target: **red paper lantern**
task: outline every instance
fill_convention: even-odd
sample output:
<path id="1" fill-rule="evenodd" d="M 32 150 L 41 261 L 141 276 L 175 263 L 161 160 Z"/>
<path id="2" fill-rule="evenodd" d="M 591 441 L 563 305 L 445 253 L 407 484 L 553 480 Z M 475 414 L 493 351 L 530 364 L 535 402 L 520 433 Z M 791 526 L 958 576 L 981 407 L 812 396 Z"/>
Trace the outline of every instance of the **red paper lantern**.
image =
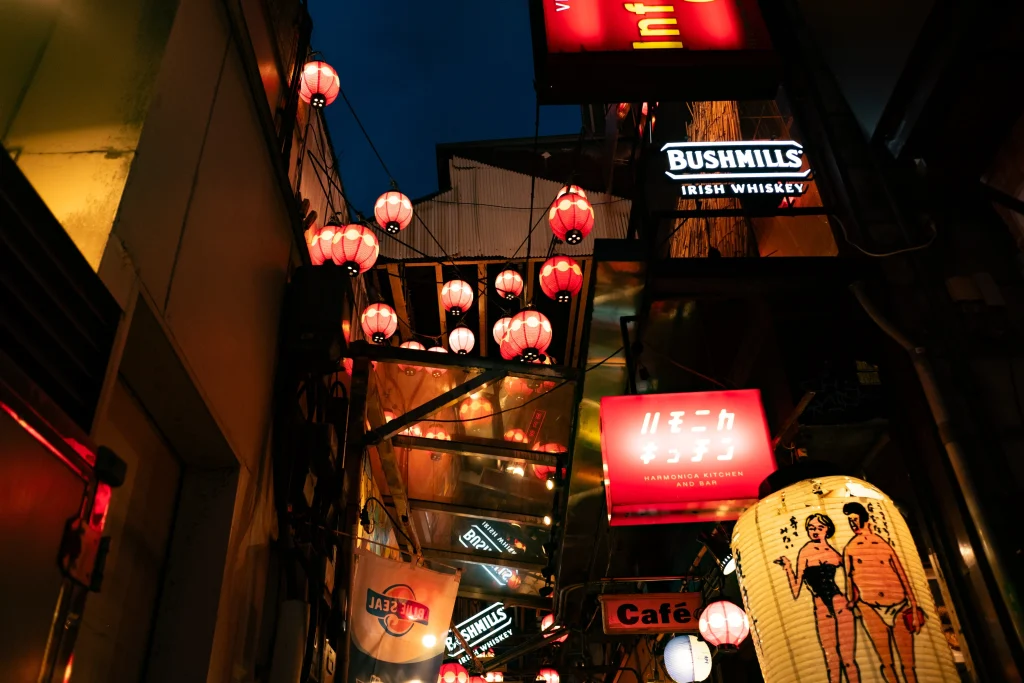
<path id="1" fill-rule="evenodd" d="M 438 378 L 446 374 L 447 370 L 446 368 L 429 368 L 428 370 L 434 378 Z M 430 352 L 443 353 L 448 353 L 447 350 L 440 346 L 436 346 L 430 348 L 426 350 Z"/>
<path id="2" fill-rule="evenodd" d="M 313 265 L 321 265 L 332 257 L 333 240 L 337 226 L 329 225 L 318 228 L 314 226 L 306 230 L 304 234 L 306 241 L 309 254 Z"/>
<path id="3" fill-rule="evenodd" d="M 423 434 L 424 438 L 440 440 L 451 440 L 450 436 L 442 425 L 437 423 L 428 424 Z"/>
<path id="4" fill-rule="evenodd" d="M 449 335 L 449 347 L 456 353 L 462 355 L 466 355 L 473 349 L 475 342 L 475 337 L 472 331 L 468 327 L 460 326 L 454 329 Z"/>
<path id="5" fill-rule="evenodd" d="M 473 675 L 475 676 L 470 676 L 468 683 L 487 683 L 486 679 L 482 676 L 477 676 Z"/>
<path id="6" fill-rule="evenodd" d="M 578 244 L 593 230 L 594 220 L 594 210 L 586 198 L 575 193 L 569 192 L 557 198 L 549 210 L 549 223 L 555 236 L 569 244 Z"/>
<path id="7" fill-rule="evenodd" d="M 451 662 L 443 664 L 440 668 L 438 679 L 438 683 L 468 683 L 469 677 L 467 669 L 458 663 Z"/>
<path id="8" fill-rule="evenodd" d="M 532 393 L 532 388 L 526 379 L 519 377 L 508 377 L 503 384 L 506 392 L 509 397 L 522 398 Z"/>
<path id="9" fill-rule="evenodd" d="M 472 304 L 474 297 L 474 289 L 469 283 L 461 280 L 454 280 L 444 283 L 441 292 L 441 301 L 446 310 L 454 315 L 460 315 L 469 309 Z"/>
<path id="10" fill-rule="evenodd" d="M 503 672 L 488 672 L 485 676 L 487 683 L 503 683 Z"/>
<path id="11" fill-rule="evenodd" d="M 550 298 L 562 303 L 568 303 L 572 296 L 580 292 L 583 281 L 583 276 L 581 267 L 575 260 L 567 256 L 554 256 L 546 261 L 541 268 L 539 279 L 542 290 Z"/>
<path id="12" fill-rule="evenodd" d="M 494 412 L 493 404 L 488 397 L 475 393 L 468 398 L 462 401 L 459 406 L 459 419 L 468 422 L 478 422 L 485 425 L 490 419 Z"/>
<path id="13" fill-rule="evenodd" d="M 492 329 L 493 336 L 496 342 L 500 345 L 507 331 L 508 327 L 511 322 L 512 317 L 501 317 L 494 325 Z"/>
<path id="14" fill-rule="evenodd" d="M 548 614 L 541 620 L 541 631 L 544 632 L 548 630 L 554 626 L 555 619 L 553 614 Z M 554 640 L 555 643 L 561 643 L 566 641 L 568 637 L 568 634 Z"/>
<path id="15" fill-rule="evenodd" d="M 369 305 L 361 314 L 361 325 L 365 336 L 371 339 L 374 343 L 381 344 L 393 335 L 397 328 L 398 321 L 394 310 L 386 304 L 382 303 Z"/>
<path id="16" fill-rule="evenodd" d="M 559 683 L 560 678 L 558 672 L 552 668 L 544 668 L 539 671 L 536 680 L 540 683 Z"/>
<path id="17" fill-rule="evenodd" d="M 346 268 L 349 274 L 354 276 L 367 271 L 374 265 L 379 254 L 379 244 L 376 236 L 370 228 L 359 224 L 351 224 L 343 227 L 329 225 L 324 227 L 325 233 L 329 228 L 334 230 L 331 256 L 335 263 Z"/>
<path id="18" fill-rule="evenodd" d="M 379 226 L 389 234 L 394 235 L 407 228 L 413 218 L 413 207 L 409 198 L 400 192 L 396 191 L 389 191 L 380 196 L 374 205 L 375 217 Z"/>
<path id="19" fill-rule="evenodd" d="M 505 360 L 513 360 L 517 358 L 517 355 L 511 345 L 503 345 L 499 347 L 501 357 Z"/>
<path id="20" fill-rule="evenodd" d="M 304 65 L 301 73 L 299 95 L 303 101 L 315 108 L 321 108 L 332 103 L 336 98 L 340 90 L 340 80 L 336 71 L 324 61 L 311 61 Z"/>
<path id="21" fill-rule="evenodd" d="M 498 294 L 508 300 L 514 300 L 518 298 L 522 292 L 524 284 L 521 275 L 515 270 L 511 269 L 507 269 L 500 272 L 495 279 L 495 288 Z"/>
<path id="22" fill-rule="evenodd" d="M 535 451 L 555 454 L 567 452 L 567 448 L 558 443 L 547 443 L 542 445 L 540 444 L 534 446 L 533 449 Z M 546 480 L 555 473 L 557 467 L 553 466 L 534 464 L 533 467 L 535 477 L 542 480 Z"/>
<path id="23" fill-rule="evenodd" d="M 516 443 L 526 443 L 527 439 L 526 433 L 521 429 L 514 428 L 505 432 L 504 436 L 504 440 Z"/>
<path id="24" fill-rule="evenodd" d="M 399 348 L 417 350 L 425 350 L 426 347 L 421 343 L 414 341 L 408 341 L 401 344 Z M 400 364 L 398 366 L 399 370 L 403 371 L 407 376 L 413 376 L 420 368 L 420 366 L 412 366 Z"/>
<path id="25" fill-rule="evenodd" d="M 701 614 L 698 625 L 701 635 L 705 641 L 724 651 L 736 650 L 749 634 L 749 620 L 747 614 L 742 608 L 728 600 L 719 600 L 707 605 Z"/>
<path id="26" fill-rule="evenodd" d="M 506 334 L 501 343 L 502 355 L 504 359 L 510 353 L 512 357 L 520 356 L 526 361 L 533 361 L 540 357 L 547 349 L 551 341 L 552 333 L 550 321 L 539 311 L 528 309 L 518 313 L 513 317 Z"/>
<path id="27" fill-rule="evenodd" d="M 561 188 L 556 195 L 556 199 L 559 198 L 568 193 L 573 193 L 578 195 L 586 199 L 587 197 L 585 191 L 577 185 L 566 185 Z"/>

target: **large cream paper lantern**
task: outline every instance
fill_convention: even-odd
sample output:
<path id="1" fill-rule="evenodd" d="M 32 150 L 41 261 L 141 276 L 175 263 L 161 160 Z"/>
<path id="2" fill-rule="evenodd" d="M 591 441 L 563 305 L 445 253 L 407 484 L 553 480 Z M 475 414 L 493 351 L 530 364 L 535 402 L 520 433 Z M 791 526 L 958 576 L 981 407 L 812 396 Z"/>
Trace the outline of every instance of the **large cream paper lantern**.
<path id="1" fill-rule="evenodd" d="M 841 682 L 878 683 L 900 681 L 930 683 L 959 681 L 915 544 L 905 520 L 890 499 L 871 484 L 850 477 L 830 476 L 805 480 L 768 495 L 742 515 L 733 530 L 732 543 L 744 605 L 751 622 L 751 635 L 766 683 Z"/>

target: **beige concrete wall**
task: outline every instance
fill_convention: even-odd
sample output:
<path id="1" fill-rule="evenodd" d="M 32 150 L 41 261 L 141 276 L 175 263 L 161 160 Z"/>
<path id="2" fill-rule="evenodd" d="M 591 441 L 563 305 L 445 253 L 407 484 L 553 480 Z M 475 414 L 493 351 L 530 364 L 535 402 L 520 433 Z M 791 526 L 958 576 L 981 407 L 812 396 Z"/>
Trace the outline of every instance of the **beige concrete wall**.
<path id="1" fill-rule="evenodd" d="M 176 4 L 167 0 L 9 0 L 0 4 L 0 41 L 4 68 L 0 73 L 0 134 L 3 144 L 94 268 L 98 267 L 133 159 Z"/>

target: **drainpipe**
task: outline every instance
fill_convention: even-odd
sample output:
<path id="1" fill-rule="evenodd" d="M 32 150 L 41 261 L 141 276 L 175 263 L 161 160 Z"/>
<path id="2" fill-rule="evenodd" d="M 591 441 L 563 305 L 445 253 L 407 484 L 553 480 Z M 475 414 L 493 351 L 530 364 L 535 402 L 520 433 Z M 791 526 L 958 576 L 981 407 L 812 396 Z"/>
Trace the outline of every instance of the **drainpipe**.
<path id="1" fill-rule="evenodd" d="M 948 408 L 940 391 L 925 348 L 916 345 L 898 330 L 881 314 L 867 295 L 862 282 L 855 282 L 849 287 L 863 309 L 879 328 L 909 353 L 950 463 L 961 491 L 984 554 L 1000 594 L 1008 611 L 1019 643 L 1024 642 L 1020 610 L 1015 590 L 994 544 L 994 538 L 979 502 L 979 496 L 966 466 L 967 458 L 960 443 L 954 435 Z"/>

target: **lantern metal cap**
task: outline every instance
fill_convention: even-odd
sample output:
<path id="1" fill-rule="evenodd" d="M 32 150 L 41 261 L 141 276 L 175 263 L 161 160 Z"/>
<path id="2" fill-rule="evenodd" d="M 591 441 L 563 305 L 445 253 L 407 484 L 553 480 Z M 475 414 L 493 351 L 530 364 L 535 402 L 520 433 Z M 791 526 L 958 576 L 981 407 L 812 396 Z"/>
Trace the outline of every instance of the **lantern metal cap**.
<path id="1" fill-rule="evenodd" d="M 782 468 L 771 474 L 760 484 L 758 494 L 760 499 L 797 483 L 808 479 L 832 476 L 842 476 L 846 474 L 840 467 L 828 461 L 814 460 L 802 460 L 788 467 Z"/>

